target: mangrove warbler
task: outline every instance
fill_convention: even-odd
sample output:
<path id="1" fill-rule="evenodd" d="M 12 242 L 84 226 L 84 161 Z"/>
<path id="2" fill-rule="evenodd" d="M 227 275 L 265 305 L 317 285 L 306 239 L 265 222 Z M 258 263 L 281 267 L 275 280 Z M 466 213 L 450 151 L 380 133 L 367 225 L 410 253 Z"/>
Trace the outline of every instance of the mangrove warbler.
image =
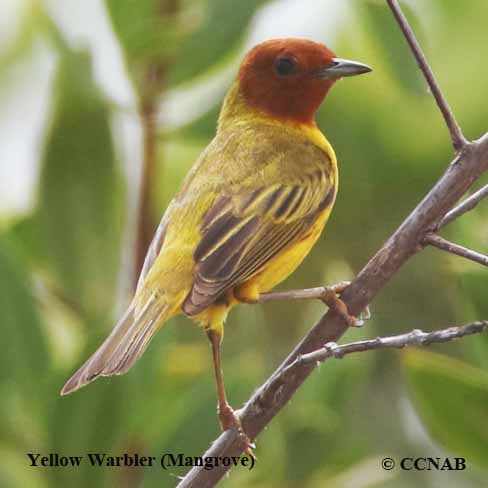
<path id="1" fill-rule="evenodd" d="M 237 78 L 226 96 L 220 116 L 216 135 L 198 159 L 184 181 L 181 189 L 167 208 L 147 255 L 134 297 L 126 313 L 100 347 L 63 387 L 62 395 L 71 393 L 99 377 L 125 373 L 143 353 L 155 332 L 175 314 L 185 313 L 205 329 L 212 343 L 221 423 L 223 429 L 240 426 L 239 420 L 226 400 L 220 362 L 220 345 L 223 334 L 223 324 L 230 309 L 239 302 L 255 302 L 261 293 L 268 291 L 291 274 L 309 252 L 321 233 L 333 207 L 338 185 L 337 159 L 330 144 L 315 124 L 315 112 L 337 79 L 371 71 L 367 65 L 338 58 L 324 45 L 307 40 L 283 39 L 264 42 L 250 51 L 242 62 Z"/>

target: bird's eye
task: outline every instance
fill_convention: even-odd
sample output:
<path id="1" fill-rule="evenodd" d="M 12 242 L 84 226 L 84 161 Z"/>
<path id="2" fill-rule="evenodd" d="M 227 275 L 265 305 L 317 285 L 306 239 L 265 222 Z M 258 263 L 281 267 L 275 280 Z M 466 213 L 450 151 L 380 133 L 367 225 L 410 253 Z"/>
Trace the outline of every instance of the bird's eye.
<path id="1" fill-rule="evenodd" d="M 280 57 L 276 59 L 274 66 L 276 72 L 279 76 L 283 77 L 287 76 L 291 74 L 295 71 L 296 67 L 296 62 L 293 58 L 289 57 Z"/>

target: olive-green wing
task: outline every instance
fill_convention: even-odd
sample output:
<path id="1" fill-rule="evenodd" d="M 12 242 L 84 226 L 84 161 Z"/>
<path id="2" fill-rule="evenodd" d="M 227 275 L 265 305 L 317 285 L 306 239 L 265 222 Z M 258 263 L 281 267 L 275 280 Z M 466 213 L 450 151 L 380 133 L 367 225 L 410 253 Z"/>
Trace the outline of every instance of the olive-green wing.
<path id="1" fill-rule="evenodd" d="M 210 305 L 229 289 L 245 281 L 265 268 L 267 263 L 289 245 L 300 240 L 310 228 L 319 214 L 334 201 L 335 188 L 322 172 L 302 185 L 289 185 L 277 184 L 233 197 L 225 196 L 218 197 L 213 205 L 206 214 L 201 229 L 201 239 L 194 252 L 195 269 L 193 286 L 183 305 L 183 311 L 188 315 L 195 315 Z"/>

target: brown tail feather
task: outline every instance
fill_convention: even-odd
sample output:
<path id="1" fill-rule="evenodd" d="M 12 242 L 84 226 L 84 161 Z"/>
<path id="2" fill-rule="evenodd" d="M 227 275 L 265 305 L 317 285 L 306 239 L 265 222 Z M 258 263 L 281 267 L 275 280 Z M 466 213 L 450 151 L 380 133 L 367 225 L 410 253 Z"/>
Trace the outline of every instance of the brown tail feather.
<path id="1" fill-rule="evenodd" d="M 61 395 L 66 395 L 75 391 L 88 384 L 101 376 L 108 376 L 124 374 L 139 358 L 146 348 L 154 334 L 165 321 L 170 318 L 168 307 L 157 303 L 155 299 L 150 299 L 142 309 L 137 309 L 133 301 L 125 314 L 113 329 L 111 333 L 98 349 L 85 363 L 66 383 L 61 391 Z"/>

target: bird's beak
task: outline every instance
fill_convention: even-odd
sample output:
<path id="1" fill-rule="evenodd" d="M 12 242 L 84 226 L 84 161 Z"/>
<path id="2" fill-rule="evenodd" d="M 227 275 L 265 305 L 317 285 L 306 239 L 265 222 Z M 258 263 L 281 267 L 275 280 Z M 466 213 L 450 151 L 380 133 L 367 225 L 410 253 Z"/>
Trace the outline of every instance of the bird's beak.
<path id="1" fill-rule="evenodd" d="M 332 62 L 328 65 L 314 72 L 313 76 L 319 79 L 325 80 L 358 75 L 371 72 L 372 68 L 362 63 L 340 58 L 333 58 Z"/>

